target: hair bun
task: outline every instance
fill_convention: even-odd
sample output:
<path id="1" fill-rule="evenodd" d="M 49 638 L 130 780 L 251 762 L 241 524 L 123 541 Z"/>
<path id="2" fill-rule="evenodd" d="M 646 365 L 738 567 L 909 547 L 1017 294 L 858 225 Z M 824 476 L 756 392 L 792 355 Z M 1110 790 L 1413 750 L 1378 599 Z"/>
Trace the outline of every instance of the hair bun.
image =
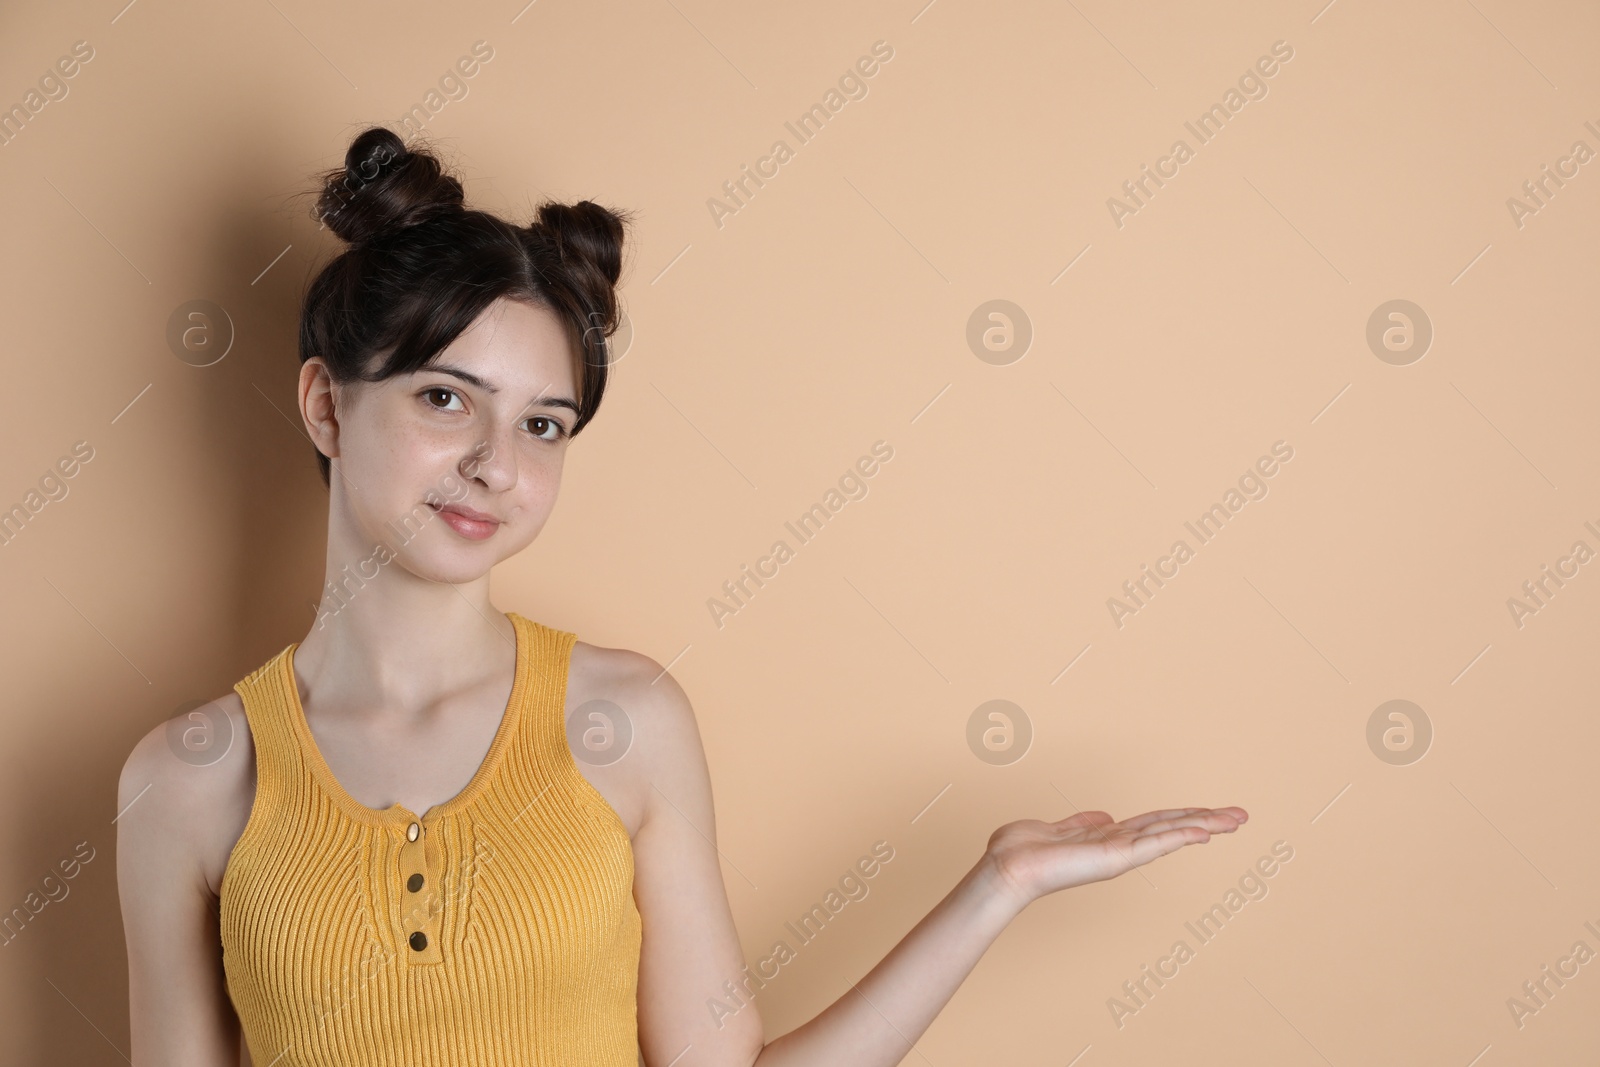
<path id="1" fill-rule="evenodd" d="M 620 277 L 625 226 L 623 218 L 613 211 L 591 201 L 586 200 L 571 204 L 546 201 L 539 206 L 536 219 L 530 227 L 534 232 L 546 235 L 564 264 L 580 272 L 598 274 L 593 280 L 607 287 L 614 286 Z"/>
<path id="2" fill-rule="evenodd" d="M 353 245 L 368 242 L 382 234 L 414 226 L 442 213 L 464 210 L 464 189 L 459 181 L 445 172 L 438 159 L 429 151 L 409 149 L 399 136 L 387 128 L 375 126 L 365 130 L 352 141 L 342 166 L 322 175 L 322 188 L 314 213 L 339 236 Z"/>

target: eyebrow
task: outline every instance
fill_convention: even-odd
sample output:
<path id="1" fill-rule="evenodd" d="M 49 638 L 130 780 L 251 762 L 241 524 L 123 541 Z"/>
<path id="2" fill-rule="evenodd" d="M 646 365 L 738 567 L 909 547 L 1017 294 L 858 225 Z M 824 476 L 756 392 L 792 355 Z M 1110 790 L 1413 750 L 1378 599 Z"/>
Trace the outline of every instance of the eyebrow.
<path id="1" fill-rule="evenodd" d="M 434 364 L 420 369 L 426 371 L 433 371 L 449 375 L 491 394 L 499 393 L 498 387 L 478 376 L 467 371 L 447 365 Z M 576 414 L 581 414 L 578 404 L 567 397 L 536 397 L 529 406 L 539 406 L 565 408 Z"/>

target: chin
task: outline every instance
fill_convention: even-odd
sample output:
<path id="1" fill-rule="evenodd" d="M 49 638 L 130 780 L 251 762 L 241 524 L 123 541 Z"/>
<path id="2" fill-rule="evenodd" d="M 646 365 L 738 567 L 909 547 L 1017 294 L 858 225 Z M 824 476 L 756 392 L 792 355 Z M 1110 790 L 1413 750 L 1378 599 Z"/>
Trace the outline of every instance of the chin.
<path id="1" fill-rule="evenodd" d="M 426 553 L 407 561 L 407 569 L 419 578 L 432 582 L 456 585 L 469 584 L 485 577 L 495 563 L 501 562 L 498 553 L 483 551 L 475 558 L 467 558 L 467 553 L 455 554 L 434 552 Z"/>

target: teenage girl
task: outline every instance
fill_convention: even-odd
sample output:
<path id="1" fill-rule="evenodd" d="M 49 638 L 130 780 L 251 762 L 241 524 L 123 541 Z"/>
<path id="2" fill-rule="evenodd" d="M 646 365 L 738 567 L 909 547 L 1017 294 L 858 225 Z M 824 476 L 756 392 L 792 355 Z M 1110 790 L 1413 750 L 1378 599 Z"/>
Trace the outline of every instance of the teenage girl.
<path id="1" fill-rule="evenodd" d="M 310 284 L 300 318 L 298 406 L 330 493 L 324 598 L 311 630 L 197 712 L 154 728 L 132 750 L 119 779 L 118 878 L 128 946 L 133 1067 L 216 1067 L 243 1061 L 262 1067 L 635 1067 L 826 1067 L 899 1064 L 999 933 L 1035 898 L 1116 875 L 1245 822 L 1242 808 L 1162 810 L 1119 821 L 1100 811 L 1001 825 L 972 869 L 852 990 L 797 1030 L 766 1042 L 720 873 L 708 770 L 690 701 L 669 672 L 637 652 L 596 646 L 491 603 L 490 569 L 529 546 L 553 511 L 568 445 L 596 413 L 607 381 L 607 337 L 616 330 L 625 217 L 591 202 L 543 204 L 525 227 L 464 206 L 463 189 L 432 154 L 375 127 L 355 137 L 343 166 L 325 175 L 316 213 L 350 246 Z"/>

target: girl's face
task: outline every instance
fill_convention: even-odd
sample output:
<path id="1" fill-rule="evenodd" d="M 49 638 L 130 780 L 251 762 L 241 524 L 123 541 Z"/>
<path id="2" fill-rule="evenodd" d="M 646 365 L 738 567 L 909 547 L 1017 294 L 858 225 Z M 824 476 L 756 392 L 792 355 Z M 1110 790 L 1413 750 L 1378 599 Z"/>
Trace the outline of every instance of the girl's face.
<path id="1" fill-rule="evenodd" d="M 394 563 L 427 580 L 459 584 L 483 577 L 494 564 L 515 555 L 535 539 L 554 507 L 568 440 L 577 415 L 576 368 L 567 335 L 554 311 L 501 298 L 422 370 L 377 382 L 335 387 L 336 445 L 330 453 L 333 519 L 355 540 L 349 547 L 364 559 L 380 541 L 395 552 Z M 466 516 L 487 516 L 480 524 Z"/>

